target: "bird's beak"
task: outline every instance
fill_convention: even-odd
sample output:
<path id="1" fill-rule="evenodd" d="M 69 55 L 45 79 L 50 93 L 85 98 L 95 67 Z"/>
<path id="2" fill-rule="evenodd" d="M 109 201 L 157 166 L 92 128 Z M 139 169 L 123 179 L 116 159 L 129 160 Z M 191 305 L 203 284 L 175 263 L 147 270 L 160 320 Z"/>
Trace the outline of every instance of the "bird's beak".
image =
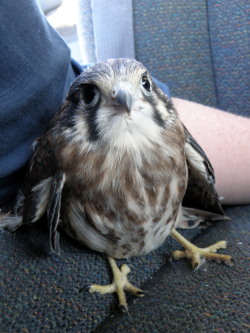
<path id="1" fill-rule="evenodd" d="M 117 106 L 122 106 L 126 110 L 129 115 L 131 111 L 132 101 L 132 97 L 130 93 L 126 91 L 122 90 L 124 89 L 120 89 L 116 91 L 113 91 L 112 96 L 112 105 Z"/>

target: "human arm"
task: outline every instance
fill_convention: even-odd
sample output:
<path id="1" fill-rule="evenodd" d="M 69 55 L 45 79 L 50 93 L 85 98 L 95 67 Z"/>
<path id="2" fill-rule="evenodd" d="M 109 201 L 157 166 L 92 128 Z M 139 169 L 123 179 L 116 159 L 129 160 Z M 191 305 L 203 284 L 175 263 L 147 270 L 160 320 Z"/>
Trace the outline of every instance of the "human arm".
<path id="1" fill-rule="evenodd" d="M 192 102 L 186 101 L 176 98 L 172 98 L 174 104 L 179 114 L 181 119 L 190 132 L 205 151 L 213 166 L 215 171 L 216 185 L 219 194 L 222 198 L 222 204 L 246 204 L 250 203 L 250 119 L 246 118 L 205 106 Z"/>

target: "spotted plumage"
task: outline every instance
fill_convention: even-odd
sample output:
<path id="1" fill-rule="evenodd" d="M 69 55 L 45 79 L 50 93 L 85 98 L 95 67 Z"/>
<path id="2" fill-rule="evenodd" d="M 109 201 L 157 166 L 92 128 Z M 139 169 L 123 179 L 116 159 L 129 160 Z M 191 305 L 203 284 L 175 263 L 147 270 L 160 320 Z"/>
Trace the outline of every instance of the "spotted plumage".
<path id="1" fill-rule="evenodd" d="M 73 238 L 93 249 L 115 258 L 125 258 L 145 254 L 161 245 L 174 228 L 181 226 L 189 219 L 200 222 L 204 216 L 212 218 L 224 217 L 214 186 L 213 169 L 205 154 L 182 123 L 171 101 L 156 85 L 145 67 L 137 61 L 129 59 L 118 59 L 99 63 L 88 69 L 79 76 L 73 84 L 63 105 L 52 121 L 50 127 L 43 137 L 37 141 L 26 179 L 15 208 L 15 216 L 8 215 L 2 221 L 3 226 L 16 227 L 22 224 L 36 222 L 46 213 L 50 229 L 50 241 L 52 251 L 59 252 L 58 225 Z M 186 203 L 189 208 L 182 208 L 182 202 Z"/>

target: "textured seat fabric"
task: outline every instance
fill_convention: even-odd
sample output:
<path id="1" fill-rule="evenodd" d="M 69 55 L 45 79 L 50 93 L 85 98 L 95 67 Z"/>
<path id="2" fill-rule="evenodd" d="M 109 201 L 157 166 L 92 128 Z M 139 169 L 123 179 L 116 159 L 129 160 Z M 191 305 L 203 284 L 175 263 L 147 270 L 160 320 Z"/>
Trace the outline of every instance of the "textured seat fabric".
<path id="1" fill-rule="evenodd" d="M 211 52 L 215 80 L 216 84 L 217 106 L 222 109 L 230 111 L 234 113 L 243 115 L 250 116 L 250 34 L 249 30 L 250 18 L 250 2 L 242 0 L 238 1 L 236 0 L 230 1 L 214 0 L 209 2 L 208 11 L 208 25 L 210 34 Z"/>
<path id="2" fill-rule="evenodd" d="M 161 80 L 168 83 L 170 87 L 171 95 L 214 106 L 216 105 L 216 89 L 213 74 L 213 70 L 211 60 L 209 36 L 207 21 L 207 14 L 206 1 L 188 1 L 184 0 L 170 1 L 165 1 L 155 0 L 153 7 L 151 1 L 138 0 L 140 1 L 134 1 L 134 18 L 135 40 L 136 58 L 145 64 L 154 75 Z"/>
<path id="3" fill-rule="evenodd" d="M 132 270 L 129 276 L 131 282 L 142 288 L 146 293 L 145 298 L 130 297 L 128 302 L 130 315 L 119 313 L 116 295 L 89 294 L 87 288 L 91 283 L 106 284 L 111 282 L 111 274 L 105 256 L 84 248 L 65 236 L 61 235 L 61 256 L 51 256 L 48 243 L 48 232 L 41 226 L 25 227 L 14 233 L 5 232 L 1 234 L 0 251 L 0 274 L 0 332 L 7 332 L 156 332 L 249 332 L 249 320 L 248 316 L 250 285 L 249 281 L 250 271 L 249 261 L 250 251 L 249 237 L 250 223 L 250 206 L 228 208 L 226 212 L 232 221 L 219 223 L 202 232 L 196 229 L 183 234 L 200 246 L 205 246 L 221 239 L 228 239 L 228 248 L 223 251 L 234 257 L 235 263 L 234 267 L 208 262 L 197 271 L 192 271 L 190 264 L 185 260 L 171 263 L 167 260 L 169 252 L 180 246 L 169 237 L 162 247 L 145 256 L 135 257 L 127 262 Z M 119 265 L 125 261 L 117 260 Z"/>
<path id="4" fill-rule="evenodd" d="M 166 1 L 157 0 L 153 1 L 135 0 L 134 5 L 134 15 L 135 47 L 137 59 L 144 63 L 157 78 L 169 84 L 171 95 L 190 100 L 246 116 L 250 116 L 250 36 L 249 30 L 250 12 L 250 2 L 242 0 L 215 0 L 209 1 L 205 0 L 197 1 L 180 0 Z"/>
<path id="5" fill-rule="evenodd" d="M 91 283 L 106 284 L 111 282 L 111 274 L 105 256 L 83 247 L 62 234 L 61 239 L 61 256 L 52 255 L 49 248 L 48 233 L 45 222 L 32 226 L 25 226 L 13 233 L 5 231 L 0 233 L 0 332 L 155 332 L 249 332 L 250 324 L 248 316 L 250 286 L 249 275 L 249 254 L 250 206 L 226 208 L 226 213 L 232 221 L 217 223 L 204 231 L 193 229 L 182 233 L 197 245 L 205 246 L 222 239 L 228 240 L 228 248 L 222 252 L 233 256 L 235 261 L 234 268 L 209 262 L 194 273 L 188 261 L 169 262 L 167 255 L 179 245 L 169 237 L 162 247 L 145 256 L 133 258 L 127 262 L 132 269 L 129 275 L 131 282 L 145 290 L 146 297 L 138 299 L 128 297 L 130 315 L 120 313 L 116 308 L 117 300 L 116 295 L 107 295 L 89 294 L 86 289 Z M 245 1 L 209 1 L 167 0 L 135 0 L 133 4 L 136 57 L 145 64 L 156 77 L 169 84 L 172 95 L 214 106 L 240 114 L 249 115 L 249 30 L 247 23 L 249 4 Z M 86 15 L 92 12 L 89 6 Z M 119 265 L 125 261 L 118 260 Z M 89 5 L 90 1 L 82 0 Z"/>

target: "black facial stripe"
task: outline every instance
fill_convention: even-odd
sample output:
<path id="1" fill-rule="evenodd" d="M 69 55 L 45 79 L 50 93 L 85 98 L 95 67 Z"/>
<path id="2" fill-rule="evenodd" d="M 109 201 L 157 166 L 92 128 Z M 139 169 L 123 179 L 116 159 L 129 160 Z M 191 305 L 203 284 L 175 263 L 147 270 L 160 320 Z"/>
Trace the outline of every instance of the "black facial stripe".
<path id="1" fill-rule="evenodd" d="M 153 117 L 157 124 L 161 127 L 165 128 L 165 123 L 160 114 L 158 110 L 156 109 L 158 108 L 154 108 L 154 113 Z"/>
<path id="2" fill-rule="evenodd" d="M 153 90 L 157 96 L 158 99 L 161 100 L 164 105 L 166 109 L 166 111 L 172 119 L 176 119 L 176 111 L 172 102 L 171 99 L 168 98 L 158 87 L 154 82 L 152 82 Z"/>
<path id="3" fill-rule="evenodd" d="M 80 102 L 80 92 L 79 87 L 80 86 L 75 83 L 74 83 L 67 98 L 68 102 L 67 109 L 67 111 L 63 117 L 62 116 L 61 124 L 69 128 L 74 128 L 76 120 L 75 119 L 75 111 L 78 107 Z M 85 116 L 88 124 L 89 134 L 89 140 L 91 141 L 95 141 L 99 138 L 99 134 L 97 129 L 96 118 L 97 111 L 99 107 L 101 102 L 101 97 L 94 107 L 87 107 L 83 110 L 80 112 L 84 112 L 83 117 Z M 74 135 L 74 131 L 73 130 L 72 135 Z"/>
<path id="4" fill-rule="evenodd" d="M 153 80 L 152 84 L 153 90 L 156 94 L 158 98 L 159 99 L 163 102 L 167 109 L 167 110 L 171 110 L 173 107 L 173 105 L 170 99 L 168 99 L 166 95 L 164 93 L 160 93 L 160 91 L 158 87 Z"/>
<path id="5" fill-rule="evenodd" d="M 161 94 L 159 89 L 157 85 L 156 85 L 154 81 L 152 81 L 152 86 L 154 91 L 158 98 L 159 99 L 165 104 L 167 100 L 167 96 L 163 93 Z"/>
<path id="6" fill-rule="evenodd" d="M 165 128 L 165 123 L 161 116 L 161 115 L 158 109 L 157 110 L 157 105 L 154 100 L 152 96 L 148 95 L 150 96 L 144 95 L 144 98 L 150 103 L 152 107 L 154 112 L 153 114 L 153 118 L 155 122 L 156 122 L 158 126 Z"/>
<path id="7" fill-rule="evenodd" d="M 85 112 L 88 124 L 89 134 L 89 139 L 90 141 L 94 141 L 98 140 L 99 136 L 99 131 L 98 133 L 96 118 L 97 114 L 100 104 L 101 100 L 99 100 L 97 104 L 93 107 L 89 108 L 84 111 Z"/>

